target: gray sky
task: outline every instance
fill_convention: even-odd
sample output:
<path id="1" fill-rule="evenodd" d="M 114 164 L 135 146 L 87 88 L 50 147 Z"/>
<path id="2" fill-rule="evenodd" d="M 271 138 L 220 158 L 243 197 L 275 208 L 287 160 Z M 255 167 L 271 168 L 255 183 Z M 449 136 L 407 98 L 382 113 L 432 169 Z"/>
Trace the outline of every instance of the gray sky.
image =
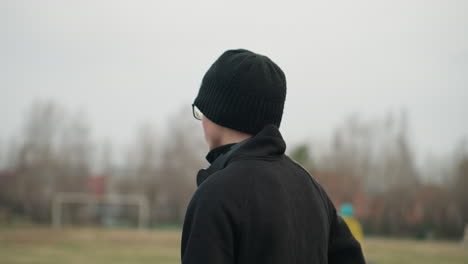
<path id="1" fill-rule="evenodd" d="M 269 56 L 285 71 L 288 83 L 288 93 L 281 130 L 288 141 L 293 143 L 311 139 L 326 139 L 338 123 L 351 113 L 358 113 L 364 118 L 377 118 L 389 111 L 408 110 L 411 138 L 418 153 L 449 153 L 462 138 L 468 135 L 468 1 L 286 1 L 119 1 L 110 0 L 92 1 L 10 1 L 0 0 L 0 142 L 6 142 L 19 131 L 27 108 L 36 99 L 51 99 L 71 110 L 85 112 L 92 126 L 93 134 L 98 140 L 107 138 L 117 143 L 130 142 L 140 124 L 147 121 L 161 127 L 166 125 L 170 115 L 186 105 L 188 118 L 192 119 L 190 105 L 196 94 L 203 75 L 214 60 L 226 49 L 245 48 Z"/>

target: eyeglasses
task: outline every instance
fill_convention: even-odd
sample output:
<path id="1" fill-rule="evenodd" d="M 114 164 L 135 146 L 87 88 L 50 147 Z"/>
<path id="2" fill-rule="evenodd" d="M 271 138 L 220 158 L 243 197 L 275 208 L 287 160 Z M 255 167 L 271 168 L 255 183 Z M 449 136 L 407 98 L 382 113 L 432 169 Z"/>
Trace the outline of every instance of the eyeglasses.
<path id="1" fill-rule="evenodd" d="M 198 120 L 202 120 L 203 116 L 202 112 L 193 104 L 192 105 L 192 110 L 194 118 Z"/>

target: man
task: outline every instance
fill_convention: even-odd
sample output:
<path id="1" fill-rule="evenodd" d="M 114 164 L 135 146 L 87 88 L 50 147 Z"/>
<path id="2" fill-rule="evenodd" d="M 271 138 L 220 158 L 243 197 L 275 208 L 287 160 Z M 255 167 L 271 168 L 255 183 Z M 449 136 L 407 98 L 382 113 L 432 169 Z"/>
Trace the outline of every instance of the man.
<path id="1" fill-rule="evenodd" d="M 352 204 L 347 202 L 341 205 L 339 212 L 344 221 L 347 225 L 356 240 L 361 244 L 363 243 L 363 233 L 361 225 L 354 215 L 354 209 L 352 205 Z"/>
<path id="2" fill-rule="evenodd" d="M 202 121 L 205 138 L 210 150 L 206 158 L 212 165 L 197 174 L 198 187 L 188 207 L 183 228 L 181 254 L 183 264 L 266 263 L 364 263 L 360 245 L 353 237 L 321 186 L 300 166 L 285 155 L 286 145 L 279 131 L 286 94 L 286 82 L 284 73 L 275 63 L 265 56 L 241 49 L 227 51 L 221 55 L 204 76 L 199 92 L 193 104 L 194 116 Z"/>

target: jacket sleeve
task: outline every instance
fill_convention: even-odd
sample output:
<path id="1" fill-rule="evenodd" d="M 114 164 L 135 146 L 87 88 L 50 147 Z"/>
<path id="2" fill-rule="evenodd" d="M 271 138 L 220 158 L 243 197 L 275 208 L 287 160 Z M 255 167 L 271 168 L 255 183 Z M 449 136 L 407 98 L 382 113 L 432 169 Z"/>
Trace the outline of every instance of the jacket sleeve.
<path id="1" fill-rule="evenodd" d="M 336 212 L 336 210 L 333 210 L 330 234 L 328 257 L 330 264 L 346 263 L 353 264 L 364 264 L 365 262 L 361 247 L 359 243 L 353 236 L 345 222 Z"/>
<path id="2" fill-rule="evenodd" d="M 183 264 L 193 264 L 197 263 L 212 264 L 223 264 L 234 263 L 234 258 L 236 242 L 235 240 L 237 228 L 235 207 L 222 190 L 203 184 L 194 195 L 190 203 L 185 217 L 182 237 L 181 256 Z"/>

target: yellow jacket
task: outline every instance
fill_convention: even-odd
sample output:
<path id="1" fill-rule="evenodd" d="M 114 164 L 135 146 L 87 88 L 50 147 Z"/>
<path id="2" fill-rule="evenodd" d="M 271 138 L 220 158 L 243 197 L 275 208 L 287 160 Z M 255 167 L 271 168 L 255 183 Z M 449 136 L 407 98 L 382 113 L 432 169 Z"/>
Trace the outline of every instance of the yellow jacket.
<path id="1" fill-rule="evenodd" d="M 356 239 L 361 245 L 362 248 L 363 237 L 363 233 L 362 228 L 359 222 L 353 217 L 346 216 L 342 216 L 348 227 L 353 235 Z"/>

